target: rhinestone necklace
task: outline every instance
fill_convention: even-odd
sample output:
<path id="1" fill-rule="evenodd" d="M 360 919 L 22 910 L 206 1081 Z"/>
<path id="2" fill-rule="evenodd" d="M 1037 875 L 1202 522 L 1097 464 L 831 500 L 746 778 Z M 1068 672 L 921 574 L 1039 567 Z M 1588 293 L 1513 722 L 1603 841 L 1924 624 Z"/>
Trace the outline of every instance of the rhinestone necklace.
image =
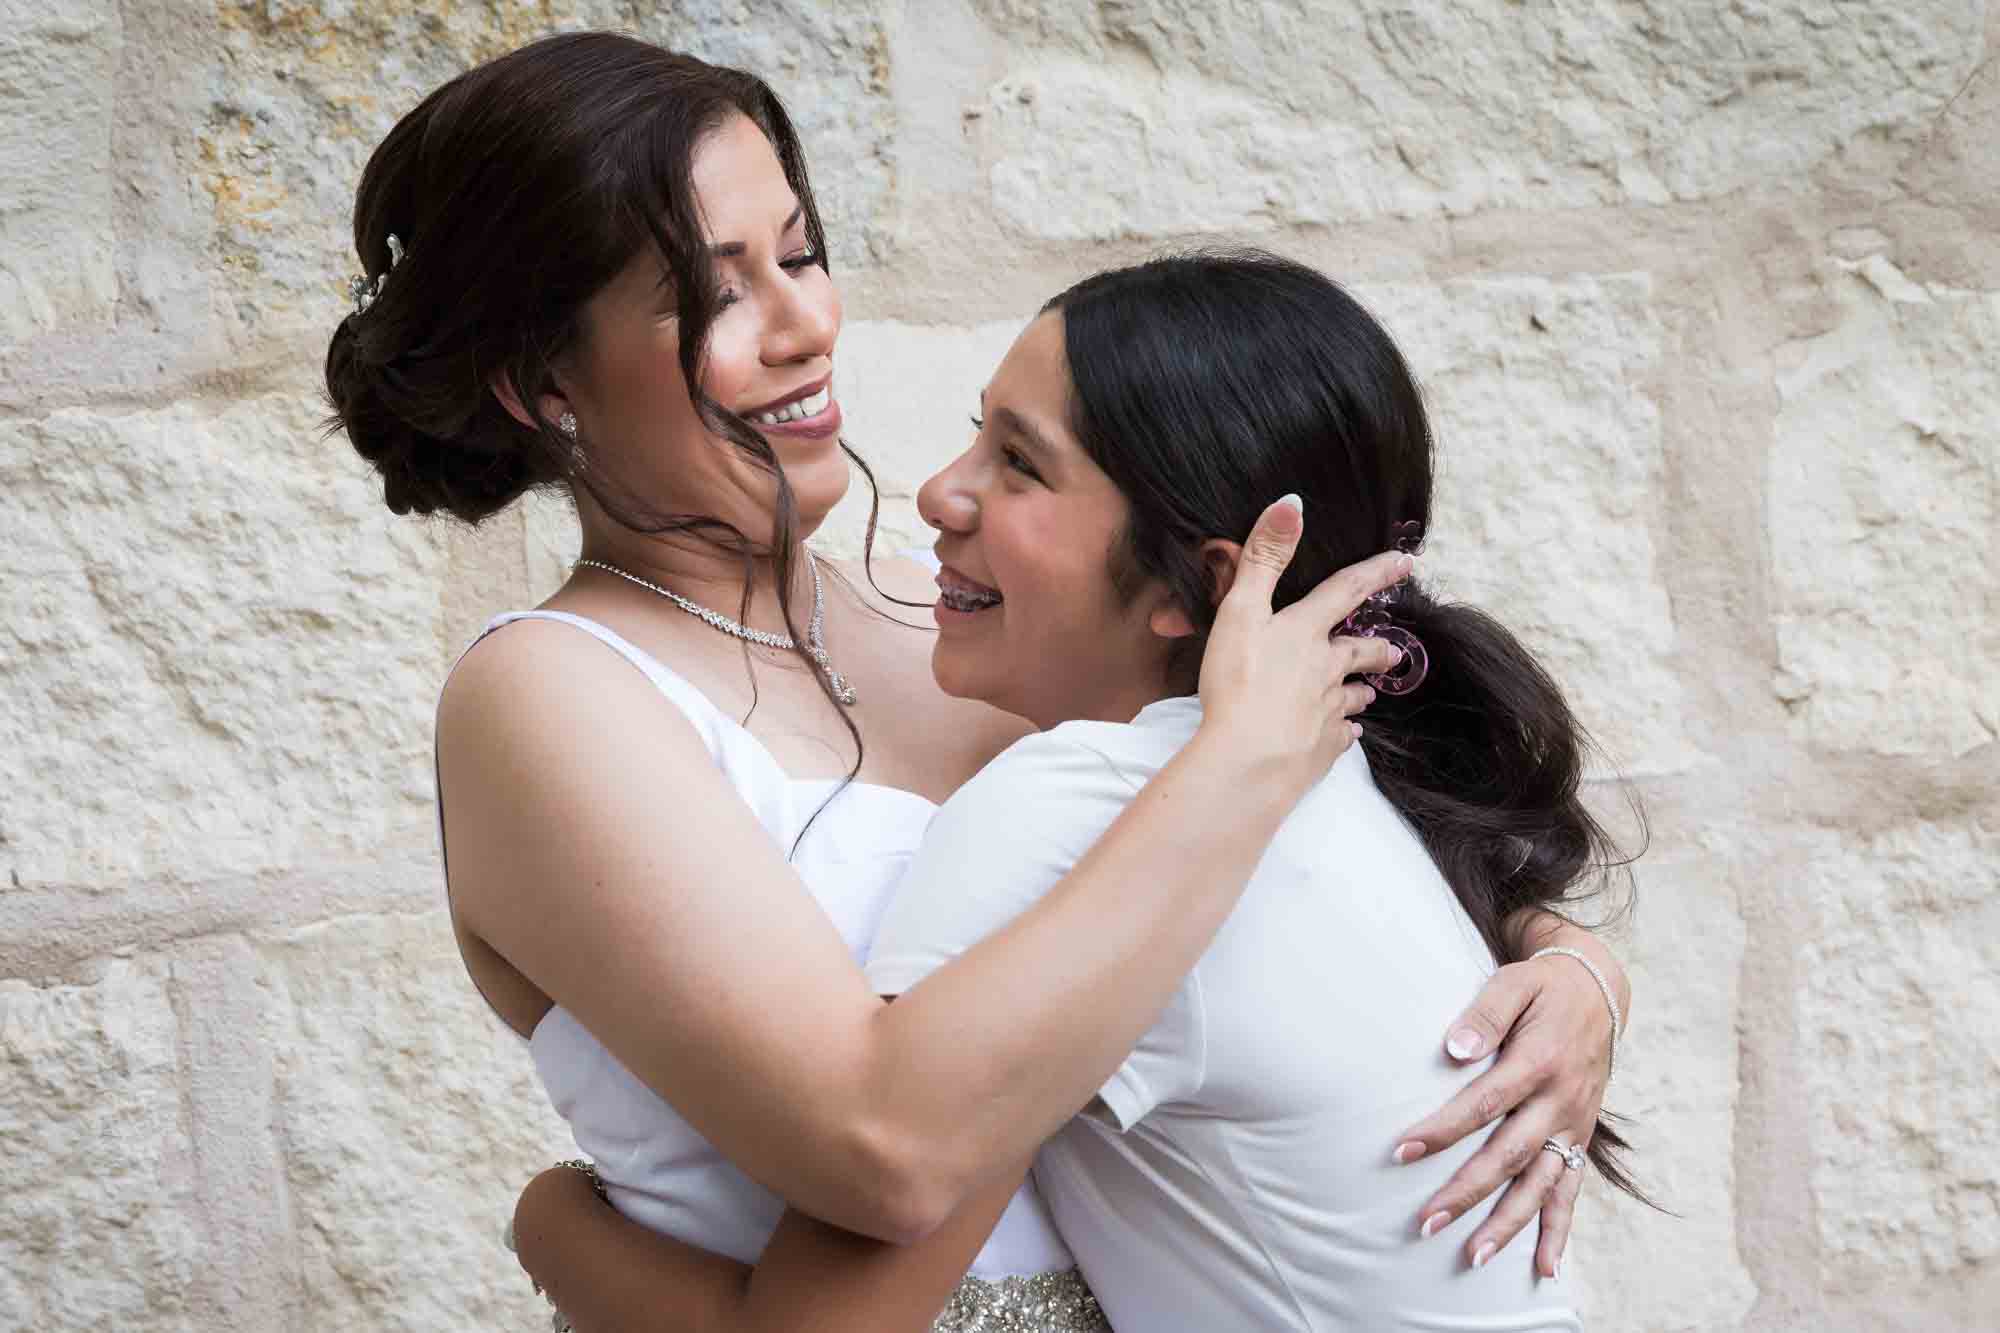
<path id="1" fill-rule="evenodd" d="M 792 637 L 752 629 L 661 586 L 607 563 L 592 559 L 580 559 L 575 563 L 578 568 L 587 567 L 607 572 L 659 595 L 694 617 L 727 634 L 754 644 L 787 651 L 797 651 L 797 644 Z M 823 586 L 815 558 L 809 550 L 804 553 L 812 576 L 814 599 L 808 630 L 806 652 L 826 673 L 835 694 L 841 704 L 850 706 L 856 703 L 856 695 L 850 683 L 832 664 L 823 642 Z"/>

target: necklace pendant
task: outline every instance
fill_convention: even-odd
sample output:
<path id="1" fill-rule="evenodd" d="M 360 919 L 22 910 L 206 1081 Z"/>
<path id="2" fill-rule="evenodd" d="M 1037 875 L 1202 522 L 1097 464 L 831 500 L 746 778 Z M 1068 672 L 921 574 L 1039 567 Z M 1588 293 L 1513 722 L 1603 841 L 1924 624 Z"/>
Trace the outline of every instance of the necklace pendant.
<path id="1" fill-rule="evenodd" d="M 808 652 L 825 671 L 836 698 L 842 705 L 851 706 L 857 702 L 857 695 L 845 676 L 832 665 L 829 655 L 823 646 L 817 643 L 809 643 Z"/>

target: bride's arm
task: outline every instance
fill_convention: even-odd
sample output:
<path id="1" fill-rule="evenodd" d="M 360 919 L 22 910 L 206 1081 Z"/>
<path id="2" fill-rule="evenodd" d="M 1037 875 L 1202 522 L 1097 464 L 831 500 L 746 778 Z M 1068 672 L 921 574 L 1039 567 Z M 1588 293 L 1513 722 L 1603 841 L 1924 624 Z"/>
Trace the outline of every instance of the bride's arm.
<path id="1" fill-rule="evenodd" d="M 1273 615 L 1269 596 L 1301 533 L 1297 511 L 1278 504 L 1260 519 L 1234 587 L 1221 605 L 1202 671 L 1205 717 L 1197 735 L 1042 902 L 893 1006 L 883 1006 L 782 855 L 711 761 L 698 736 L 635 671 L 568 627 L 526 621 L 472 650 L 451 680 L 439 713 L 439 764 L 454 910 L 466 927 L 569 1012 L 735 1165 L 806 1212 L 868 1235 L 907 1243 L 937 1227 L 1004 1163 L 1023 1159 L 1089 1097 L 1132 1048 L 1226 917 L 1282 818 L 1352 738 L 1346 718 L 1369 697 L 1346 676 L 1391 669 L 1394 651 L 1380 641 L 1327 638 L 1365 595 L 1400 578 L 1409 562 L 1390 553 L 1337 575 L 1301 602 Z"/>
<path id="2" fill-rule="evenodd" d="M 1005 1173 L 918 1246 L 887 1246 L 790 1211 L 756 1268 L 672 1240 L 630 1221 L 601 1201 L 581 1172 L 553 1167 L 529 1183 L 514 1215 L 521 1264 L 583 1333 L 631 1333 L 663 1327 L 709 1333 L 802 1327 L 883 1331 L 926 1329 L 1010 1199 L 1016 1173 Z M 1486 1076 L 1510 1088 L 1580 1099 L 1582 1120 L 1594 1120 L 1604 1087 L 1597 1037 L 1608 1039 L 1608 1011 L 1588 974 L 1571 963 L 1574 979 L 1545 960 L 1503 968 L 1451 1030 L 1451 1041 L 1470 1029 L 1481 1031 L 1484 1051 L 1499 1039 L 1503 1058 Z M 1602 969 L 1627 1014 L 1630 987 L 1614 957 L 1594 934 L 1535 911 L 1511 924 L 1528 934 L 1532 948 L 1579 947 Z M 1523 1172 L 1502 1146 L 1501 1155 L 1482 1149 L 1423 1211 L 1426 1218 L 1442 1207 L 1454 1215 Z M 1566 1177 L 1540 1206 L 1543 1226 L 1535 1264 L 1552 1277 L 1566 1245 L 1577 1180 Z M 1510 1196 L 1467 1243 L 1468 1259 L 1490 1241 L 1500 1248 L 1536 1214 L 1540 1191 L 1524 1190 L 1519 1201 Z M 1452 1108 L 1478 1105 L 1478 1080 L 1433 1121 L 1452 1120 L 1427 1141 L 1426 1156 L 1490 1121 Z"/>
<path id="3" fill-rule="evenodd" d="M 1024 1170 L 1001 1174 L 921 1243 L 901 1247 L 855 1235 L 792 1210 L 786 1214 L 755 1267 L 682 1243 L 634 1223 L 603 1202 L 582 1173 L 564 1166 L 546 1170 L 524 1189 L 513 1220 L 519 1263 L 579 1333 L 785 1333 L 809 1327 L 819 1333 L 926 1333 L 1014 1194 Z"/>
<path id="4" fill-rule="evenodd" d="M 892 1247 L 790 1212 L 755 1268 L 672 1240 L 630 1221 L 599 1200 L 583 1174 L 553 1167 L 529 1183 L 514 1214 L 520 1262 L 583 1333 L 621 1333 L 665 1327 L 718 1333 L 801 1328 L 925 1331 L 1008 1202 L 1018 1172 L 1003 1174 L 920 1245 Z M 1515 1025 L 1502 1039 L 1503 1062 L 1539 1062 L 1558 1031 L 1577 1034 L 1567 1053 L 1551 1058 L 1540 1078 L 1519 1085 L 1559 1099 L 1567 1086 L 1588 1105 L 1575 1113 L 1591 1121 L 1602 1093 L 1602 1061 L 1591 1041 L 1608 1032 L 1608 1011 L 1593 981 L 1572 962 L 1585 994 L 1563 972 L 1536 962 L 1502 970 L 1451 1033 L 1460 1039 L 1469 1024 L 1495 1034 L 1503 1022 Z M 1624 1010 L 1630 997 L 1622 970 L 1596 936 L 1542 913 L 1524 913 L 1512 924 L 1533 949 L 1551 946 L 1581 948 L 1603 970 Z M 1523 1172 L 1518 1161 L 1481 1151 L 1438 1196 L 1446 1208 L 1460 1210 Z M 1536 1213 L 1542 1191 L 1514 1190 L 1467 1244 L 1468 1259 L 1490 1242 L 1500 1249 Z M 1552 1277 L 1566 1242 L 1576 1182 L 1564 1176 L 1562 1187 L 1547 1193 L 1536 1266 Z M 1482 1187 L 1464 1182 L 1476 1162 L 1493 1180 Z M 1513 1080 L 1509 1065 L 1502 1062 L 1488 1075 Z M 1479 1190 L 1454 1206 L 1452 1190 Z M 1466 1094 L 1477 1102 L 1477 1083 Z"/>

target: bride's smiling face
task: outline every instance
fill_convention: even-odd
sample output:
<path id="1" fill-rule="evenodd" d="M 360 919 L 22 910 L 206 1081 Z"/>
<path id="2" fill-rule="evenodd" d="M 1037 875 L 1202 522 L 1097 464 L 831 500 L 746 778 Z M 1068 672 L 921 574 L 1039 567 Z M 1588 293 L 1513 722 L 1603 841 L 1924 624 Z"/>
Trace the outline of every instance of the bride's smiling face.
<path id="1" fill-rule="evenodd" d="M 1111 574 L 1130 508 L 1122 493 L 1079 445 L 1068 426 L 1069 385 L 1060 312 L 1040 315 L 1018 338 L 983 393 L 976 437 L 962 455 L 923 485 L 918 495 L 919 512 L 940 533 L 935 549 L 942 566 L 932 671 L 946 693 L 985 701 L 1045 727 L 1076 718 L 1125 721 L 1164 692 L 1172 621 L 1163 587 L 1150 585 L 1122 594 Z"/>
<path id="2" fill-rule="evenodd" d="M 800 204 L 767 137 L 749 117 L 735 114 L 703 139 L 690 165 L 719 294 L 702 365 L 702 388 L 717 404 L 740 415 L 768 441 L 794 490 L 804 529 L 810 531 L 844 494 L 849 470 L 838 443 L 841 415 L 832 378 L 834 345 L 843 319 L 839 294 L 809 241 Z M 658 255 L 645 250 L 583 307 L 583 344 L 556 376 L 561 392 L 540 405 L 549 421 L 573 410 L 593 463 L 619 487 L 669 509 L 721 517 L 758 541 L 768 540 L 776 504 L 774 479 L 703 423 L 690 400 L 680 364 L 680 332 L 675 293 L 663 279 Z"/>

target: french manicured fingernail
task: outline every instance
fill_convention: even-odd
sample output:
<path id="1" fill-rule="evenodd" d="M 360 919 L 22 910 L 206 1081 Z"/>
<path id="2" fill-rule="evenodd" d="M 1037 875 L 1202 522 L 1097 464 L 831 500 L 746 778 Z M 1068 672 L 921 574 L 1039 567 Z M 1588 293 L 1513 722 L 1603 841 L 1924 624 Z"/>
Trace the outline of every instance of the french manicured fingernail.
<path id="1" fill-rule="evenodd" d="M 1430 1216 L 1422 1225 L 1421 1234 L 1424 1238 L 1429 1238 L 1449 1223 L 1450 1219 L 1449 1213 L 1441 1211 Z"/>
<path id="2" fill-rule="evenodd" d="M 1353 738 L 1358 739 L 1363 735 L 1363 728 L 1361 724 L 1357 722 L 1350 722 L 1351 734 Z"/>
<path id="3" fill-rule="evenodd" d="M 1450 1034 L 1447 1044 L 1447 1051 L 1453 1058 L 1462 1060 L 1471 1058 L 1479 1054 L 1482 1044 L 1482 1036 L 1474 1029 L 1460 1029 Z"/>
<path id="4" fill-rule="evenodd" d="M 1490 1241 L 1481 1246 L 1475 1253 L 1471 1262 L 1474 1269 L 1483 1268 L 1495 1252 L 1496 1246 Z"/>
<path id="5" fill-rule="evenodd" d="M 1562 1264 L 1562 1260 L 1559 1258 L 1554 1265 L 1552 1275 L 1552 1280 L 1560 1280 Z"/>
<path id="6" fill-rule="evenodd" d="M 1393 1160 L 1399 1164 L 1406 1164 L 1422 1158 L 1427 1152 L 1426 1146 L 1421 1141 L 1407 1141 L 1398 1145 L 1393 1154 Z"/>
<path id="7" fill-rule="evenodd" d="M 1280 497 L 1276 503 L 1290 506 L 1296 511 L 1302 513 L 1303 507 L 1302 498 L 1296 493 L 1289 493 Z"/>
<path id="8" fill-rule="evenodd" d="M 1400 575 L 1406 575 L 1415 568 L 1415 558 L 1408 554 L 1403 554 L 1398 559 L 1395 566 Z"/>

